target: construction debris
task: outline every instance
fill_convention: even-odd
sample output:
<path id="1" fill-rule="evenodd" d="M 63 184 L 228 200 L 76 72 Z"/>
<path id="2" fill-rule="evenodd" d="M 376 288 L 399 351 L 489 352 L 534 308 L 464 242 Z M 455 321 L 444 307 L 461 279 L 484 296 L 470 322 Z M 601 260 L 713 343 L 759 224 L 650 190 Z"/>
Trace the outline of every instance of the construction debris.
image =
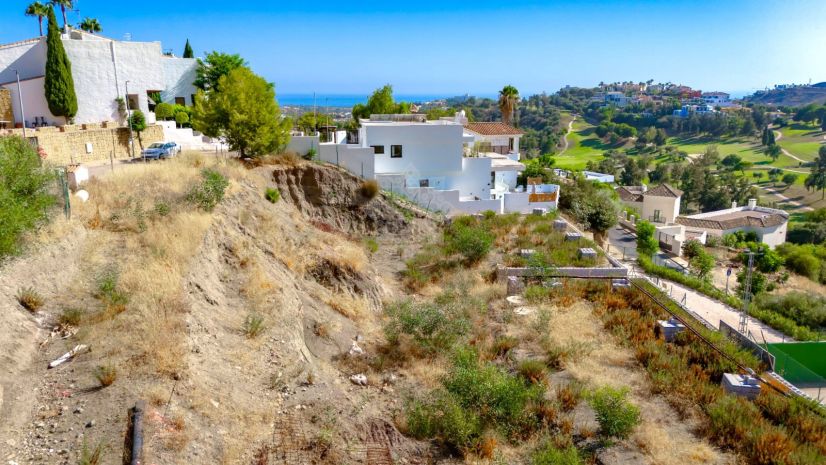
<path id="1" fill-rule="evenodd" d="M 48 368 L 54 368 L 72 359 L 76 356 L 82 353 L 87 352 L 90 350 L 88 346 L 84 344 L 81 344 L 76 346 L 70 351 L 65 354 L 59 358 L 49 363 Z"/>

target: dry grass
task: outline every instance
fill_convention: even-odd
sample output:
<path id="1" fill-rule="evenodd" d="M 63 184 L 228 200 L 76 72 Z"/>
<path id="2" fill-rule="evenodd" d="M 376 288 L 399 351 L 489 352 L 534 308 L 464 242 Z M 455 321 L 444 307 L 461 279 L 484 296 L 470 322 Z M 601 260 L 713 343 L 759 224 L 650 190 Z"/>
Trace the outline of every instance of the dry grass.
<path id="1" fill-rule="evenodd" d="M 35 313 L 44 305 L 45 301 L 43 297 L 32 287 L 25 287 L 18 290 L 16 297 L 17 300 L 20 305 L 31 313 Z"/>
<path id="2" fill-rule="evenodd" d="M 343 292 L 335 292 L 328 298 L 324 300 L 331 308 L 340 314 L 352 320 L 359 321 L 369 314 L 369 303 L 366 298 L 359 296 L 353 296 L 352 294 Z"/>
<path id="3" fill-rule="evenodd" d="M 103 365 L 97 367 L 94 372 L 94 375 L 102 387 L 107 387 L 112 385 L 116 381 L 117 377 L 117 369 L 112 365 Z"/>

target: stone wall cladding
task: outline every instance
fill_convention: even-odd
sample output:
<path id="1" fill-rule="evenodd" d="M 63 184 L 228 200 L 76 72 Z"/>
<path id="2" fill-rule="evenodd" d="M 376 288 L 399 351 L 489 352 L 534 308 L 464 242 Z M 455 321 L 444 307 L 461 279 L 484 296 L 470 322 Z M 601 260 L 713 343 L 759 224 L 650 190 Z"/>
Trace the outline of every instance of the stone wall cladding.
<path id="1" fill-rule="evenodd" d="M 84 125 L 68 125 L 61 128 L 53 127 L 46 127 L 35 129 L 28 129 L 26 134 L 29 139 L 34 139 L 38 147 L 46 153 L 46 161 L 55 165 L 64 165 L 72 163 L 84 163 L 100 160 L 108 160 L 113 150 L 115 159 L 130 158 L 129 141 L 129 129 L 125 127 L 103 127 L 99 124 L 86 124 Z M 154 142 L 162 141 L 164 137 L 162 125 L 149 126 L 141 134 L 142 145 L 145 147 Z M 15 135 L 22 136 L 22 129 L 14 129 L 0 132 L 0 136 L 7 135 Z M 135 153 L 138 157 L 141 149 L 135 133 Z M 92 143 L 92 153 L 87 153 L 87 143 Z"/>
<path id="2" fill-rule="evenodd" d="M 14 122 L 12 107 L 11 93 L 8 89 L 0 88 L 0 121 L 5 121 L 10 122 L 8 127 L 13 127 L 13 120 Z"/>

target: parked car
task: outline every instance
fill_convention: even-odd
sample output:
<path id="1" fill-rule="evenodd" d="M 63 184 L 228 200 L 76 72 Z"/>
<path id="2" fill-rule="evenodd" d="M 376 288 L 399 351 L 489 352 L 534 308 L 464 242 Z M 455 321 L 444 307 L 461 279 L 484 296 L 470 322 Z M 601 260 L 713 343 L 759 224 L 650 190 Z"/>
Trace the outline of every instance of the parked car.
<path id="1" fill-rule="evenodd" d="M 181 151 L 181 147 L 174 142 L 157 142 L 152 144 L 148 147 L 141 151 L 141 157 L 148 159 L 160 159 L 173 157 Z"/>

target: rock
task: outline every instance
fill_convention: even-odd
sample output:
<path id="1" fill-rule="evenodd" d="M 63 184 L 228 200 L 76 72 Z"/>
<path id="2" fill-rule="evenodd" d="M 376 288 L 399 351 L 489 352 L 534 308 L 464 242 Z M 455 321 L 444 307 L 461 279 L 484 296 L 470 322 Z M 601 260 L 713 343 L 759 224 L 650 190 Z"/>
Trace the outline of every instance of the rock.
<path id="1" fill-rule="evenodd" d="M 367 386 L 368 382 L 366 375 L 362 374 L 358 374 L 351 376 L 349 379 L 353 384 L 361 386 Z"/>
<path id="2" fill-rule="evenodd" d="M 362 355 L 364 354 L 364 350 L 358 345 L 357 341 L 353 341 L 350 348 L 349 353 L 352 356 Z"/>
<path id="3" fill-rule="evenodd" d="M 86 428 L 91 428 L 95 426 L 96 422 L 94 419 L 93 419 L 86 423 Z"/>
<path id="4" fill-rule="evenodd" d="M 73 413 L 78 414 L 84 413 L 83 412 L 83 408 L 81 406 L 77 406 L 73 412 Z"/>

